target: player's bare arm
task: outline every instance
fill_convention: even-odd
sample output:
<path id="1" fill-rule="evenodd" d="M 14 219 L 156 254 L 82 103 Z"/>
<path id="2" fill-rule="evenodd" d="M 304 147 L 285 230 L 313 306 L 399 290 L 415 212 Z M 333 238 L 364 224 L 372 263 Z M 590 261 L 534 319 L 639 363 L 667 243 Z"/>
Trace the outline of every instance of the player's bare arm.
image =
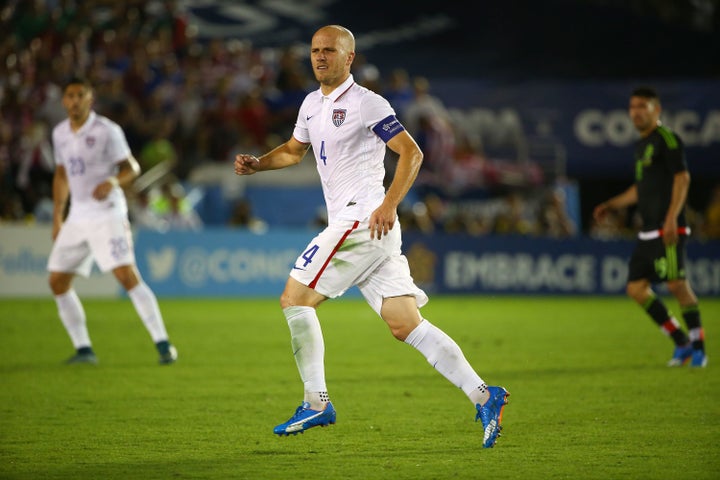
<path id="1" fill-rule="evenodd" d="M 379 239 L 393 228 L 397 213 L 398 206 L 414 183 L 423 160 L 423 154 L 414 139 L 404 130 L 391 139 L 387 144 L 390 149 L 399 155 L 398 163 L 393 180 L 386 194 L 383 203 L 370 215 L 370 231 L 371 239 L 375 238 Z"/>
<path id="2" fill-rule="evenodd" d="M 259 158 L 252 155 L 244 154 L 238 154 L 234 162 L 234 170 L 236 175 L 251 175 L 259 171 L 280 169 L 295 165 L 301 162 L 309 148 L 309 145 L 302 143 L 292 137 L 287 141 Z"/>
<path id="3" fill-rule="evenodd" d="M 130 185 L 140 173 L 140 168 L 138 163 L 134 157 L 131 156 L 118 164 L 118 172 L 116 176 L 110 177 L 98 185 L 93 192 L 93 197 L 97 200 L 102 200 L 106 198 L 115 186 L 119 186 L 124 188 Z"/>
<path id="4" fill-rule="evenodd" d="M 638 202 L 637 186 L 633 185 L 622 193 L 596 206 L 593 212 L 593 216 L 595 220 L 600 220 L 604 217 L 608 210 L 617 210 L 634 204 Z"/>
<path id="5" fill-rule="evenodd" d="M 54 174 L 52 187 L 53 197 L 53 218 L 52 239 L 55 240 L 63 223 L 65 211 L 69 197 L 69 187 L 66 170 L 61 164 L 56 169 Z"/>
<path id="6" fill-rule="evenodd" d="M 678 240 L 678 231 L 677 218 L 681 212 L 685 204 L 690 183 L 690 175 L 686 170 L 675 174 L 673 178 L 673 185 L 671 202 L 667 212 L 663 227 L 663 240 L 666 245 L 675 245 Z"/>

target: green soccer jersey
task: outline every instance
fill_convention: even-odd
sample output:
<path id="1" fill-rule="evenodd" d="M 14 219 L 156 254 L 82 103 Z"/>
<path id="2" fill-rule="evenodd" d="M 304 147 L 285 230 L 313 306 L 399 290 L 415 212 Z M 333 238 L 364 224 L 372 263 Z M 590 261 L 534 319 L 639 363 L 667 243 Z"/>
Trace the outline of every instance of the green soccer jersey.
<path id="1" fill-rule="evenodd" d="M 667 127 L 659 126 L 651 134 L 637 142 L 635 148 L 636 182 L 638 194 L 638 210 L 642 219 L 642 231 L 661 230 L 672 196 L 673 178 L 676 173 L 687 170 L 684 149 L 681 139 Z M 686 226 L 684 208 L 677 220 L 679 228 Z"/>

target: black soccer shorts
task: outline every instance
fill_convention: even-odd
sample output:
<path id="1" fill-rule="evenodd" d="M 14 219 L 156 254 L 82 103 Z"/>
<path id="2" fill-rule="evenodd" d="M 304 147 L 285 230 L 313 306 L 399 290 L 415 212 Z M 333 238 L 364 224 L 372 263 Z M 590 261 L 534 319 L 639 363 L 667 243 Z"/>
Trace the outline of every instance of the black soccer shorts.
<path id="1" fill-rule="evenodd" d="M 671 246 L 665 246 L 662 237 L 650 240 L 638 240 L 629 263 L 628 282 L 645 279 L 653 283 L 659 283 L 686 278 L 685 266 L 687 237 L 680 235 L 678 239 L 678 244 Z"/>

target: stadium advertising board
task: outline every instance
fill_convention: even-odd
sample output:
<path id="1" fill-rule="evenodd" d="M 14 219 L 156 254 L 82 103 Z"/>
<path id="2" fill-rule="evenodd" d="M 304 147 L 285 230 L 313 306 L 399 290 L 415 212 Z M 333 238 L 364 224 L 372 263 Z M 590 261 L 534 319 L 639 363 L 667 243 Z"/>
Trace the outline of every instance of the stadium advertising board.
<path id="1" fill-rule="evenodd" d="M 405 235 L 404 247 L 416 282 L 427 290 L 443 293 L 524 294 L 623 294 L 627 276 L 627 263 L 634 245 L 633 241 L 601 241 L 585 238 L 562 240 L 522 237 L 477 237 L 436 235 L 432 236 Z M 720 296 L 720 244 L 691 241 L 689 245 L 687 271 L 696 293 L 702 296 Z"/>
<path id="2" fill-rule="evenodd" d="M 623 294 L 627 271 L 627 262 L 633 246 L 631 241 L 598 241 L 586 238 L 559 241 L 525 237 L 420 236 L 406 233 L 404 246 L 414 277 L 419 285 L 431 292 L 457 294 Z M 226 229 L 211 230 L 198 233 L 174 232 L 170 234 L 140 231 L 136 239 L 136 254 L 139 267 L 146 281 L 159 296 L 278 296 L 282 291 L 289 272 L 300 251 L 313 236 L 314 232 L 294 231 L 271 231 L 262 235 Z M 698 295 L 720 295 L 720 245 L 692 241 L 690 246 L 689 274 Z"/>
<path id="3" fill-rule="evenodd" d="M 136 254 L 138 266 L 147 282 L 158 296 L 217 296 L 221 297 L 278 295 L 282 292 L 289 272 L 301 248 L 314 236 L 306 232 L 288 231 L 274 231 L 259 235 L 241 231 L 219 228 L 196 232 L 172 232 L 167 234 L 148 231 L 139 231 L 136 240 Z"/>
<path id="4" fill-rule="evenodd" d="M 587 294 L 623 294 L 627 270 L 627 261 L 634 245 L 633 241 L 601 241 L 585 238 L 558 240 L 524 237 L 474 237 L 458 235 L 438 235 L 428 236 L 406 233 L 403 248 L 408 258 L 416 282 L 430 292 L 453 294 L 540 294 L 566 295 Z M 182 232 L 160 233 L 143 230 L 136 232 L 136 260 L 143 277 L 159 297 L 276 297 L 282 292 L 289 272 L 300 251 L 314 235 L 312 231 L 271 231 L 262 235 L 227 229 L 208 229 L 202 232 Z M 0 297 L 41 297 L 50 295 L 47 279 L 46 264 L 51 245 L 49 227 L 3 226 L 0 230 Z M 720 243 L 691 240 L 688 249 L 687 271 L 696 293 L 701 296 L 720 296 Z M 122 293 L 113 275 L 102 275 L 95 268 L 89 279 L 78 278 L 76 288 L 82 296 L 117 297 Z M 355 288 L 348 295 L 360 295 Z"/>

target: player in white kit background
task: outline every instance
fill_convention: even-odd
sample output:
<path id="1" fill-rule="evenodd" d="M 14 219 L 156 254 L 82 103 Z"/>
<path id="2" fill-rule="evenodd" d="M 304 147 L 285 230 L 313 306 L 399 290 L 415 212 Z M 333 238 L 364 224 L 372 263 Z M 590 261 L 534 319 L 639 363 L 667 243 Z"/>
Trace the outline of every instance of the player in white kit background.
<path id="1" fill-rule="evenodd" d="M 130 185 L 140 172 L 140 167 L 131 152 L 122 129 L 115 122 L 92 111 L 93 89 L 86 79 L 72 78 L 64 85 L 62 101 L 69 117 L 53 128 L 52 139 L 56 168 L 53 181 L 53 245 L 48 261 L 49 283 L 57 305 L 59 316 L 76 350 L 67 363 L 98 363 L 88 332 L 85 311 L 72 285 L 75 274 L 89 276 L 94 260 L 102 272 L 111 271 L 126 291 L 156 346 L 160 364 L 171 364 L 177 360 L 177 351 L 170 342 L 155 295 L 144 282 L 136 267 L 126 199 L 122 188 Z M 68 200 L 70 207 L 65 218 Z"/>
<path id="2" fill-rule="evenodd" d="M 465 393 L 477 410 L 475 418 L 483 423 L 483 447 L 493 447 L 500 432 L 502 413 L 509 394 L 503 387 L 487 386 L 467 361 L 458 345 L 445 333 L 422 317 L 419 310 L 429 299 L 413 282 L 406 258 L 401 254 L 401 232 L 397 216 L 398 206 L 414 182 L 424 156 L 416 143 L 396 118 L 394 110 L 384 98 L 355 83 L 350 71 L 355 55 L 355 42 L 351 31 L 337 25 L 330 25 L 319 29 L 313 36 L 310 51 L 312 67 L 321 88 L 307 95 L 300 108 L 292 138 L 259 158 L 244 154 L 237 155 L 234 166 L 237 175 L 249 175 L 261 171 L 285 168 L 298 164 L 312 145 L 328 212 L 328 225 L 302 252 L 293 266 L 280 302 L 290 330 L 292 348 L 304 388 L 304 400 L 289 420 L 276 426 L 273 433 L 280 435 L 296 434 L 315 426 L 324 426 L 335 423 L 336 411 L 330 400 L 325 380 L 324 361 L 324 341 L 316 309 L 326 299 L 339 297 L 350 287 L 357 285 L 368 303 L 386 323 L 395 337 L 419 350 L 434 368 Z M 383 184 L 386 147 L 400 156 L 393 179 L 386 193 Z"/>

